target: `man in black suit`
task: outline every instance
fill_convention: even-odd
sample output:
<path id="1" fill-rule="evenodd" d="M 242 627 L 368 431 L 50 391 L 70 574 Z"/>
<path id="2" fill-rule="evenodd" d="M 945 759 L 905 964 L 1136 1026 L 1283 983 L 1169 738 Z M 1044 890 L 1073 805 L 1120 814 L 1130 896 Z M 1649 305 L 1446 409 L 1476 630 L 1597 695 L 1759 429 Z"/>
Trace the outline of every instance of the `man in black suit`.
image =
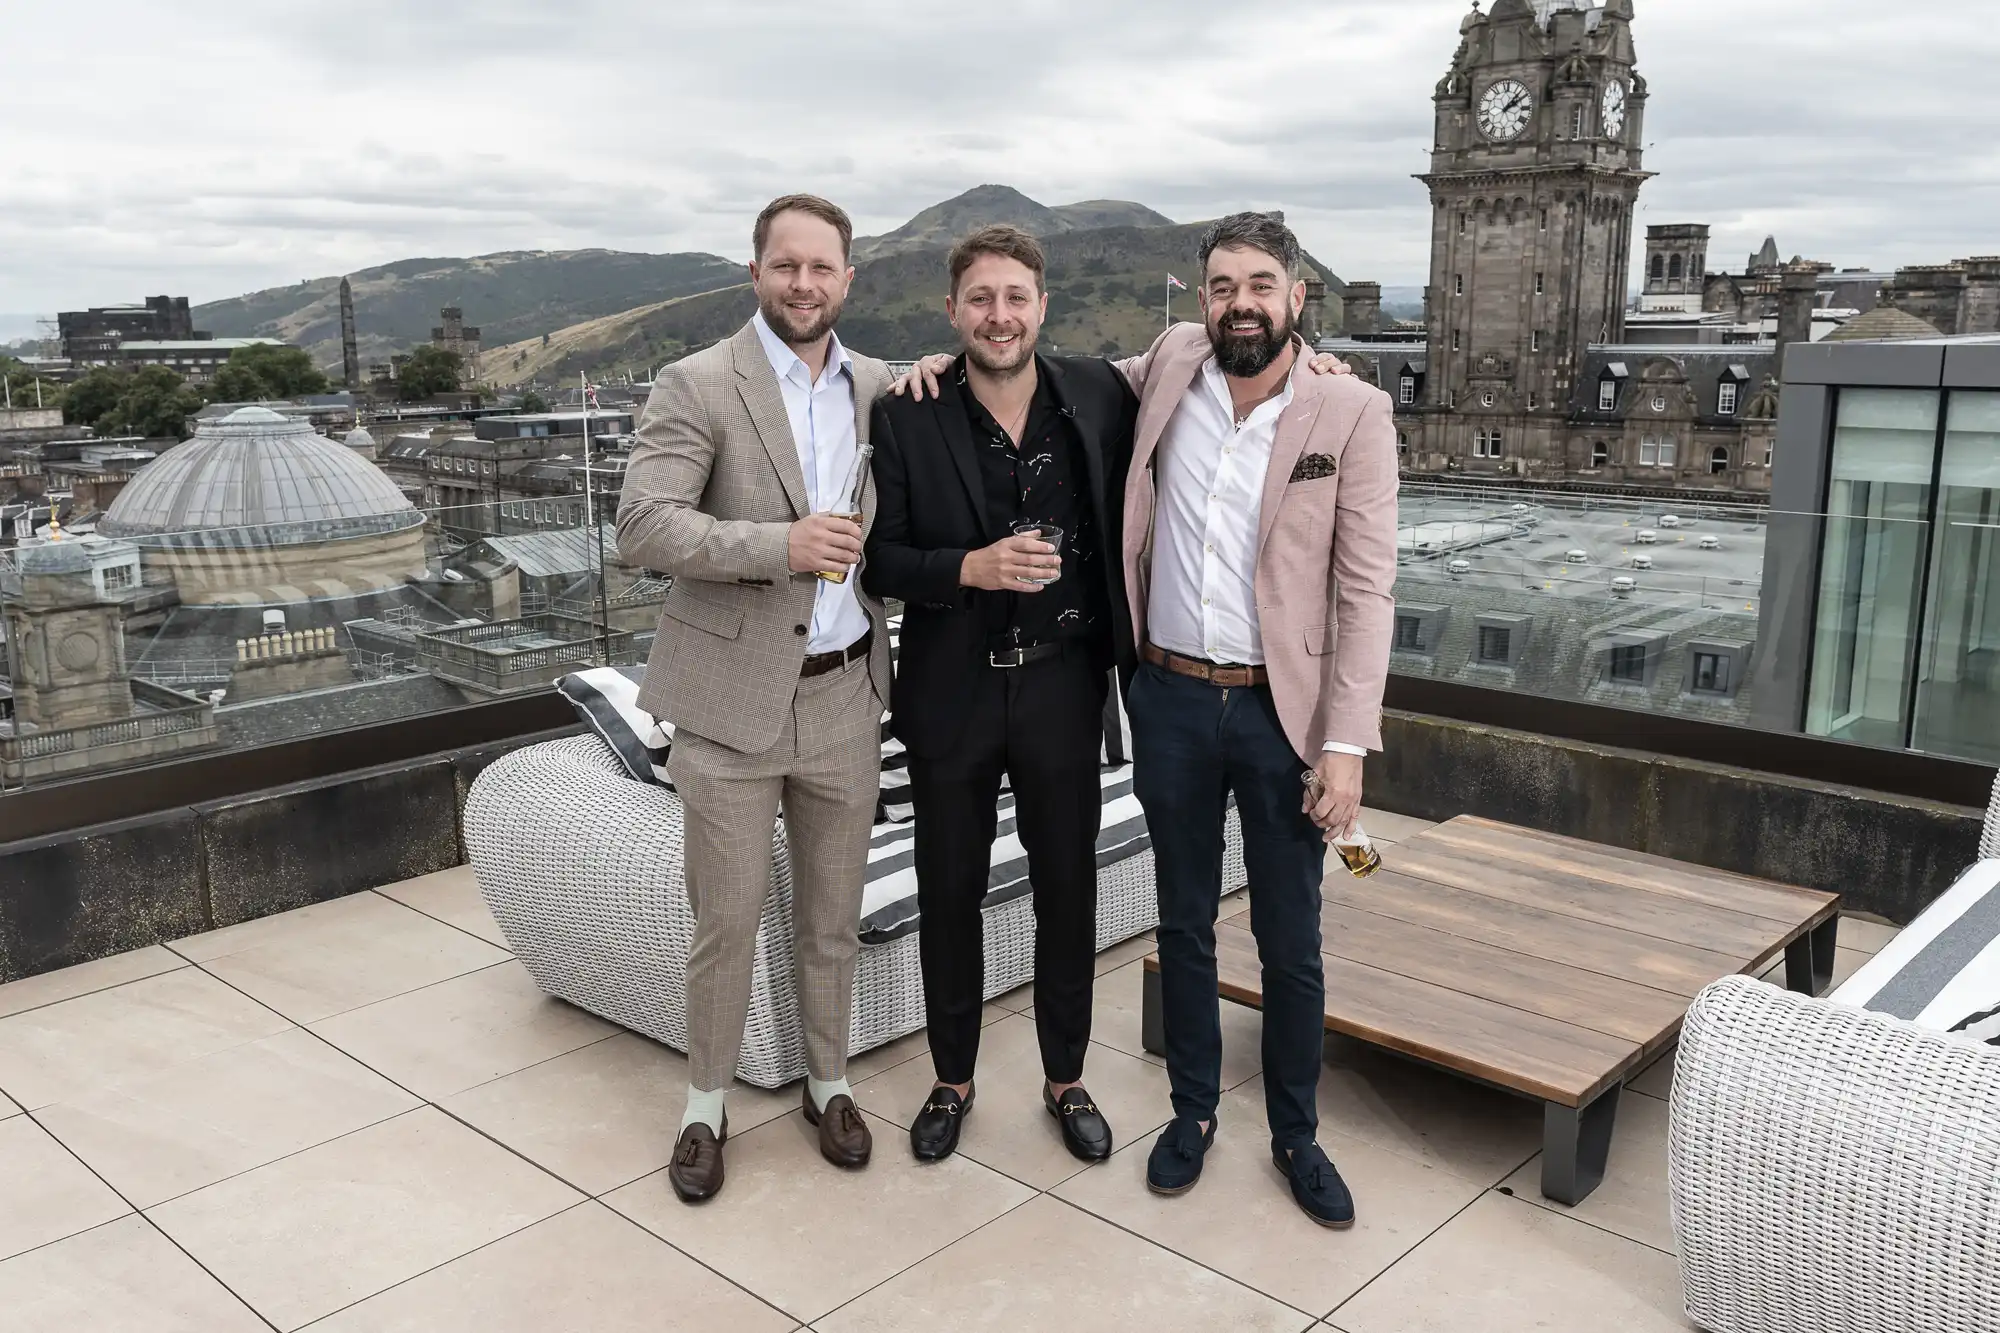
<path id="1" fill-rule="evenodd" d="M 1112 1152 L 1112 1130 L 1080 1082 L 1090 1031 L 1095 944 L 1102 726 L 1116 644 L 1130 640 L 1126 602 L 1118 588 L 1118 505 L 1138 401 L 1117 368 L 1099 359 L 1051 358 L 1033 350 L 1046 309 L 1043 252 L 1033 236 L 998 225 L 971 233 L 951 253 L 948 310 L 963 352 L 943 369 L 932 397 L 892 396 L 877 401 L 872 429 L 878 507 L 861 579 L 868 594 L 905 602 L 890 727 L 909 751 L 925 989 L 936 1084 L 911 1128 L 913 1152 L 927 1162 L 950 1156 L 972 1101 L 984 986 L 984 900 L 1002 775 L 1008 778 L 1033 888 L 1036 919 L 1035 1015 L 1046 1082 L 1043 1100 L 1074 1156 L 1096 1162 Z M 1028 524 L 1057 540 L 1014 534 Z"/>

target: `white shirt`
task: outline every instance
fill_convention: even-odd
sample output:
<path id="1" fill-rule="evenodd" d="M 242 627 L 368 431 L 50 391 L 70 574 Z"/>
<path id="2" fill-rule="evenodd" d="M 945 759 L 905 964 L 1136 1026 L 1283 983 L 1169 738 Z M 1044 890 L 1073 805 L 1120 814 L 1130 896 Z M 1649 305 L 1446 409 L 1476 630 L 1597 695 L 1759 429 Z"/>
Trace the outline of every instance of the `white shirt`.
<path id="1" fill-rule="evenodd" d="M 810 513 L 828 512 L 840 500 L 857 455 L 856 418 L 851 356 L 835 335 L 829 335 L 829 352 L 820 378 L 814 383 L 803 360 L 771 329 L 760 310 L 752 321 L 781 389 L 806 486 Z M 846 649 L 860 639 L 870 628 L 869 618 L 859 602 L 856 579 L 851 576 L 842 584 L 819 579 L 806 652 L 816 654 Z"/>
<path id="2" fill-rule="evenodd" d="M 1183 656 L 1218 663 L 1264 665 L 1255 586 L 1262 497 L 1279 419 L 1294 397 L 1289 379 L 1280 394 L 1256 407 L 1239 428 L 1228 381 L 1211 356 L 1170 417 L 1161 439 L 1156 466 L 1157 494 L 1148 606 L 1148 636 L 1155 645 Z M 1360 748 L 1328 741 L 1325 750 L 1364 755 Z"/>

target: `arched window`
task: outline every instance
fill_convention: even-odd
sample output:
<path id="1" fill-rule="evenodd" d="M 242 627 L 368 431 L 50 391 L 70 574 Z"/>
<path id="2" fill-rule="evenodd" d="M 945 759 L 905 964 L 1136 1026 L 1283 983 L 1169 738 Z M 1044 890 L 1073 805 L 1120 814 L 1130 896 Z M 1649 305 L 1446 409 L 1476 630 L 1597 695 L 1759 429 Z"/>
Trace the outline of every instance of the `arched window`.
<path id="1" fill-rule="evenodd" d="M 1665 255 L 1656 252 L 1652 257 L 1651 264 L 1651 277 L 1656 282 L 1664 279 L 1665 269 Z"/>
<path id="2" fill-rule="evenodd" d="M 1677 254 L 1671 257 L 1669 268 L 1669 281 L 1680 282 L 1684 276 L 1684 264 L 1682 256 Z"/>
<path id="3" fill-rule="evenodd" d="M 1607 464 L 1609 451 L 1605 442 L 1599 441 L 1594 443 L 1592 450 L 1591 467 L 1596 468 L 1603 468 Z"/>
<path id="4" fill-rule="evenodd" d="M 1720 475 L 1728 471 L 1730 464 L 1729 449 L 1725 446 L 1717 446 L 1712 450 L 1710 465 L 1710 471 L 1712 475 Z"/>

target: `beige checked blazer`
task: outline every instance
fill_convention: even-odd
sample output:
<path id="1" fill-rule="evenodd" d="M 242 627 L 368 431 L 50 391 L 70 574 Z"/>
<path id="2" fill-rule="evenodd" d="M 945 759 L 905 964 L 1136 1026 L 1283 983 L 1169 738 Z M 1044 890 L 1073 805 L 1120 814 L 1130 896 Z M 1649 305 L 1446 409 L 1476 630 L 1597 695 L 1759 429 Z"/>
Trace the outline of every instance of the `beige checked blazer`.
<path id="1" fill-rule="evenodd" d="M 788 527 L 810 513 L 805 480 L 780 387 L 753 325 L 747 324 L 737 334 L 661 370 L 642 413 L 616 522 L 622 561 L 673 577 L 637 703 L 644 711 L 730 749 L 757 755 L 772 747 L 791 708 L 806 650 L 818 579 L 789 570 Z M 851 354 L 858 443 L 867 443 L 872 405 L 892 380 L 884 362 Z M 882 604 L 856 589 L 875 631 L 869 669 L 880 699 L 890 697 L 890 663 Z M 872 478 L 864 491 L 864 533 L 873 523 L 876 501 Z"/>

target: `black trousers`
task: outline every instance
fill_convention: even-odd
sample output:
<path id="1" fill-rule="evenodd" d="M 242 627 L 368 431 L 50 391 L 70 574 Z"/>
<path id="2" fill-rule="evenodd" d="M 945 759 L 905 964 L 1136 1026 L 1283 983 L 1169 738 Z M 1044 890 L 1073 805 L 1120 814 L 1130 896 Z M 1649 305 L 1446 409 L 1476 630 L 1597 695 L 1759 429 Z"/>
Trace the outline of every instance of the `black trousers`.
<path id="1" fill-rule="evenodd" d="M 989 888 L 990 850 L 998 832 L 1017 833 L 1025 850 L 1036 918 L 1035 1009 L 1044 1073 L 1054 1083 L 1080 1080 L 1090 1031 L 1096 933 L 1096 845 L 1101 819 L 1099 761 L 1108 679 L 1079 643 L 1059 657 L 1017 668 L 980 667 L 965 684 L 967 723 L 962 743 L 949 756 L 910 759 L 921 927 L 920 948 L 931 1047 L 937 1079 L 946 1084 L 968 1083 L 975 1073 L 985 989 L 983 900 Z M 1014 805 L 1004 812 L 996 809 L 1003 772 L 1010 782 Z"/>

